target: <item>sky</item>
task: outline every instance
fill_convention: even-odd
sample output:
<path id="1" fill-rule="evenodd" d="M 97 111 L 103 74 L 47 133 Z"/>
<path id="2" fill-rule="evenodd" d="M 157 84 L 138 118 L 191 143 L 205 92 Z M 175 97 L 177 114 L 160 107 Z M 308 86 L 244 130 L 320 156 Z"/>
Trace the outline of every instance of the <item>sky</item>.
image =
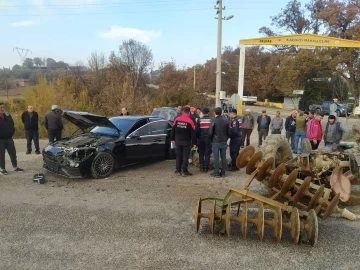
<path id="1" fill-rule="evenodd" d="M 72 64 L 81 61 L 86 64 L 91 52 L 105 53 L 106 58 L 112 50 L 117 52 L 122 40 L 135 39 L 144 43 L 150 47 L 154 55 L 154 70 L 163 61 L 169 61 L 174 60 L 179 67 L 203 63 L 207 60 L 216 57 L 217 45 L 217 25 L 215 5 L 216 0 L 0 0 L 0 66 L 11 67 L 16 64 L 21 64 L 21 59 L 15 47 L 29 50 L 27 57 L 49 57 Z M 254 38 L 259 36 L 258 30 L 263 26 L 270 26 L 271 22 L 270 16 L 277 15 L 289 0 L 223 0 L 224 11 L 223 16 L 235 15 L 232 19 L 223 21 L 222 40 L 222 47 L 227 46 L 237 47 L 239 39 L 248 38 Z"/>

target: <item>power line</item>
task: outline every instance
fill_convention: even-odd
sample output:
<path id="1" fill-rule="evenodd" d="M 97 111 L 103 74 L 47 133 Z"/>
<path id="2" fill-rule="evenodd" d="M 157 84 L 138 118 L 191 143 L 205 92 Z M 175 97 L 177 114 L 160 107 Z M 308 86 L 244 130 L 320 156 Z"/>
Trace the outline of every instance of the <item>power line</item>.
<path id="1" fill-rule="evenodd" d="M 102 15 L 123 14 L 133 14 L 152 13 L 173 12 L 194 11 L 203 11 L 214 10 L 210 8 L 192 8 L 190 9 L 184 9 L 162 10 L 157 10 L 135 11 L 127 11 L 107 12 L 103 12 L 81 13 L 59 13 L 54 15 L 61 16 L 73 16 L 94 15 Z M 46 17 L 50 15 L 46 14 L 0 14 L 0 17 L 25 17 L 23 16 L 30 17 Z M 242 8 L 231 8 L 231 10 L 254 10 L 254 8 L 246 8 L 240 7 Z M 256 10 L 277 10 L 279 9 L 263 8 L 256 8 Z"/>
<path id="2" fill-rule="evenodd" d="M 29 52 L 31 53 L 31 50 L 17 47 L 13 48 L 13 52 L 14 51 L 16 50 L 18 53 L 21 59 L 22 64 L 23 64 Z"/>
<path id="3" fill-rule="evenodd" d="M 208 0 L 202 1 L 197 0 L 196 2 L 189 0 L 179 0 L 175 1 L 167 0 L 156 0 L 151 1 L 143 1 L 121 2 L 98 3 L 76 4 L 44 4 L 40 7 L 55 7 L 66 8 L 81 7 L 81 8 L 88 7 L 108 7 L 115 6 L 143 4 L 154 4 L 159 3 L 178 4 L 182 5 L 183 4 L 200 4 L 213 2 Z M 242 1 L 241 4 L 269 4 L 280 3 L 284 1 L 253 1 L 247 0 L 249 1 Z M 35 5 L 31 5 L 3 5 L 2 8 L 23 8 L 21 7 L 27 8 L 36 7 Z M 233 3 L 239 3 L 239 1 L 226 1 L 226 4 Z"/>

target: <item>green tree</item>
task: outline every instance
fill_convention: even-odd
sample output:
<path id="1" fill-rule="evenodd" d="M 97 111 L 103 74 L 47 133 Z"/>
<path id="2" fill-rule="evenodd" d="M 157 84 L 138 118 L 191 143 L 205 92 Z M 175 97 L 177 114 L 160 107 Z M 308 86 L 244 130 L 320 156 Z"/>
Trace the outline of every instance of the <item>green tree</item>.
<path id="1" fill-rule="evenodd" d="M 31 69 L 32 67 L 33 69 L 34 64 L 33 59 L 29 58 L 26 58 L 23 63 L 23 67 Z"/>

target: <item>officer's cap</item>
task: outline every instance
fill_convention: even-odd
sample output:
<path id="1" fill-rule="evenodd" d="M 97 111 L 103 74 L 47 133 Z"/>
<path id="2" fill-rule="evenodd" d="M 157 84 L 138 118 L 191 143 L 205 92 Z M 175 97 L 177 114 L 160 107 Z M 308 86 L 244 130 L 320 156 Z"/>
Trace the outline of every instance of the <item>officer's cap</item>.
<path id="1" fill-rule="evenodd" d="M 203 108 L 202 112 L 204 113 L 202 114 L 208 114 L 209 112 L 209 108 Z"/>
<path id="2" fill-rule="evenodd" d="M 237 114 L 237 110 L 236 109 L 232 109 L 231 112 L 232 113 L 233 113 Z"/>
<path id="3" fill-rule="evenodd" d="M 222 112 L 227 113 L 228 113 L 228 110 L 225 110 Z"/>

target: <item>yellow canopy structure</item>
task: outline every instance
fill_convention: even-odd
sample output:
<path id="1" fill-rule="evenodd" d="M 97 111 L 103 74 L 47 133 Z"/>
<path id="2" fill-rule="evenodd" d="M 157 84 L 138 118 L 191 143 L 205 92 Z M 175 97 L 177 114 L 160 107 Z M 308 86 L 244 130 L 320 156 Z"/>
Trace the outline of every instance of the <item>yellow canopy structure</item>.
<path id="1" fill-rule="evenodd" d="M 262 46 L 267 45 L 275 46 L 280 45 L 296 46 L 309 47 L 337 47 L 356 48 L 360 48 L 360 41 L 343 39 L 338 38 L 319 35 L 311 34 L 296 34 L 294 35 L 290 35 L 276 36 L 257 38 L 243 39 L 239 41 L 239 47 L 240 51 L 239 58 L 239 73 L 238 90 L 238 94 L 240 98 L 237 105 L 237 109 L 240 114 L 242 114 L 243 93 L 244 85 L 245 59 L 245 49 L 246 45 L 258 45 Z"/>

